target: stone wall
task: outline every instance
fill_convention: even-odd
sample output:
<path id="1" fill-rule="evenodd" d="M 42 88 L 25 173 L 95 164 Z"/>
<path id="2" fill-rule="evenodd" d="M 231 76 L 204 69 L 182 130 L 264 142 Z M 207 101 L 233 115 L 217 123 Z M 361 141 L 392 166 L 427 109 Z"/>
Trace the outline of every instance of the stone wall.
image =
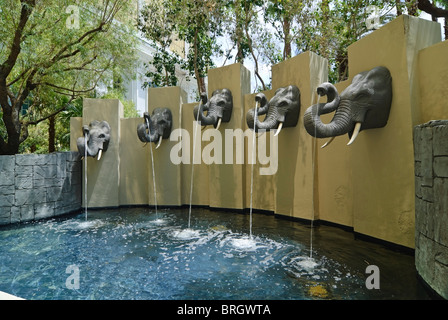
<path id="1" fill-rule="evenodd" d="M 81 163 L 78 158 L 78 152 L 63 152 L 48 154 L 24 154 L 8 156 L 0 156 L 0 225 L 41 219 L 61 215 L 81 209 Z"/>
<path id="2" fill-rule="evenodd" d="M 415 160 L 415 245 L 415 261 L 417 270 L 421 277 L 441 296 L 448 299 L 448 120 L 436 120 L 415 127 L 414 132 Z"/>

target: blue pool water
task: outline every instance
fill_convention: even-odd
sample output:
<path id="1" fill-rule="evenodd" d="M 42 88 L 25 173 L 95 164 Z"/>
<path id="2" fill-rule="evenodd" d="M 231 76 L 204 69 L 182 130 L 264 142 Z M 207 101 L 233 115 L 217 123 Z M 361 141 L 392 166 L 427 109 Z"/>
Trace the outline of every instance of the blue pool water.
<path id="1" fill-rule="evenodd" d="M 191 229 L 187 229 L 188 221 L 188 209 L 164 209 L 156 214 L 148 208 L 127 209 L 89 211 L 87 221 L 83 213 L 62 218 L 0 228 L 0 290 L 27 299 L 160 299 L 167 300 L 190 299 L 228 300 L 237 299 L 261 300 L 308 299 L 429 299 L 416 276 L 413 256 L 389 250 L 381 245 L 355 239 L 352 233 L 333 227 L 321 225 L 313 228 L 313 253 L 310 259 L 310 226 L 277 218 L 271 215 L 255 214 L 253 218 L 253 239 L 248 238 L 249 215 L 203 209 L 192 209 Z M 367 265 L 378 265 L 380 289 L 366 289 Z"/>

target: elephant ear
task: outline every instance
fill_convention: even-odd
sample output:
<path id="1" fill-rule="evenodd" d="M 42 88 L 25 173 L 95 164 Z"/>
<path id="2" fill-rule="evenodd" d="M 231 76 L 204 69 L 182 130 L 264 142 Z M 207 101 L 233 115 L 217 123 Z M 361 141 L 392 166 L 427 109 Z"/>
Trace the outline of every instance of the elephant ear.
<path id="1" fill-rule="evenodd" d="M 103 133 L 110 134 L 110 126 L 107 121 L 103 121 L 99 123 L 100 128 L 105 132 Z"/>
<path id="2" fill-rule="evenodd" d="M 168 108 L 164 108 L 162 111 L 163 116 L 165 120 L 166 126 L 164 129 L 163 134 L 163 139 L 168 139 L 170 135 L 172 128 L 172 114 L 170 109 Z"/>
<path id="3" fill-rule="evenodd" d="M 87 136 L 87 138 L 89 138 L 90 128 L 88 125 L 84 125 L 82 129 L 83 132 L 83 136 Z"/>
<path id="4" fill-rule="evenodd" d="M 360 108 L 353 114 L 353 121 L 362 123 L 362 130 L 366 129 L 379 128 L 384 127 L 388 121 L 392 99 L 392 78 L 388 69 L 380 66 L 381 67 L 376 67 L 369 71 L 356 75 L 353 81 L 354 83 L 356 77 L 360 75 L 358 81 L 363 81 L 365 89 L 360 91 L 369 98 L 371 102 L 367 108 Z"/>
<path id="5" fill-rule="evenodd" d="M 225 97 L 225 102 L 223 110 L 222 119 L 223 122 L 228 122 L 230 121 L 233 108 L 233 99 L 232 92 L 228 89 L 225 88 L 221 90 L 221 94 Z"/>

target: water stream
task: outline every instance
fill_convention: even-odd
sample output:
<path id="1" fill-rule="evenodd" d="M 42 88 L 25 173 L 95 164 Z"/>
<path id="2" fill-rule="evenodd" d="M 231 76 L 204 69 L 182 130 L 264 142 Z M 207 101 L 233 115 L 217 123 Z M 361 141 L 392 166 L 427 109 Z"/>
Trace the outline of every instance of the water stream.
<path id="1" fill-rule="evenodd" d="M 88 180 L 87 175 L 87 158 L 88 160 L 87 151 L 87 135 L 85 135 L 84 138 L 85 145 L 84 164 L 84 170 L 85 188 L 84 192 L 85 208 L 85 221 L 87 221 L 88 215 L 88 207 L 87 194 L 88 196 L 87 184 Z"/>
<path id="2" fill-rule="evenodd" d="M 195 163 L 196 145 L 197 133 L 198 127 L 202 126 L 201 125 L 201 122 L 199 117 L 199 113 L 201 112 L 202 101 L 199 102 L 198 113 L 196 119 L 198 120 L 194 121 L 193 122 L 193 151 L 191 167 L 190 189 L 189 202 L 188 225 L 188 229 L 190 229 L 191 223 L 191 222 L 192 201 L 194 174 L 194 167 Z"/>

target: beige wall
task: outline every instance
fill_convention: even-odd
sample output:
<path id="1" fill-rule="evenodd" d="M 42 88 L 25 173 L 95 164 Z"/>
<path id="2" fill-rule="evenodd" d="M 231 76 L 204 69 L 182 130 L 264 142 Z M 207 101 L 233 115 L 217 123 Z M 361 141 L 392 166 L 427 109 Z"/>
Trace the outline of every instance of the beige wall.
<path id="1" fill-rule="evenodd" d="M 447 41 L 441 42 L 428 48 L 424 49 L 419 52 L 419 72 L 418 76 L 419 80 L 420 105 L 421 115 L 420 123 L 425 123 L 431 120 L 442 119 L 448 119 L 448 48 L 448 39 Z"/>
<path id="2" fill-rule="evenodd" d="M 137 126 L 143 122 L 143 118 L 129 118 L 125 119 L 121 119 L 120 152 L 120 174 L 119 197 L 120 205 L 148 205 L 150 199 L 148 178 L 148 164 L 151 160 L 148 150 L 149 147 L 144 145 L 137 137 Z"/>
<path id="3" fill-rule="evenodd" d="M 120 206 L 119 199 L 120 171 L 120 132 L 121 124 L 120 120 L 123 116 L 123 106 L 119 100 L 115 99 L 83 99 L 83 125 L 88 125 L 92 120 L 107 121 L 111 128 L 110 136 L 110 141 L 107 152 L 103 152 L 102 159 L 98 161 L 94 158 L 90 157 L 82 161 L 87 161 L 87 175 L 88 179 L 87 184 L 87 204 L 85 203 L 83 194 L 83 205 L 91 208 L 102 207 L 116 207 Z M 85 181 L 83 178 L 83 190 L 85 190 Z M 82 137 L 82 131 L 77 135 Z M 83 177 L 84 175 L 84 163 L 83 165 Z"/>
<path id="4" fill-rule="evenodd" d="M 340 91 L 351 82 L 352 78 L 358 73 L 380 65 L 388 68 L 392 76 L 393 99 L 388 124 L 383 128 L 362 131 L 355 142 L 350 146 L 344 145 L 349 141 L 347 136 L 336 138 L 332 144 L 319 151 L 319 196 L 320 218 L 326 220 L 351 226 L 357 232 L 409 247 L 414 247 L 414 172 L 412 131 L 415 124 L 421 118 L 418 106 L 418 95 L 415 91 L 417 66 L 416 59 L 418 51 L 440 39 L 440 28 L 438 24 L 428 21 L 406 16 L 402 16 L 385 26 L 348 47 L 349 57 L 349 83 L 340 84 Z"/>
<path id="5" fill-rule="evenodd" d="M 258 153 L 263 151 L 269 158 L 274 147 L 275 146 L 271 146 L 271 140 L 270 136 L 274 134 L 273 132 L 267 132 L 263 134 L 258 133 L 256 139 L 256 148 L 260 146 L 266 148 L 266 151 L 262 150 L 256 151 L 255 158 L 255 162 L 253 168 L 253 181 L 252 204 L 252 208 L 255 209 L 276 212 L 276 196 L 277 192 L 276 183 L 276 174 L 268 175 L 260 175 L 260 168 L 267 168 L 270 166 L 260 164 Z M 250 208 L 251 194 L 251 187 L 252 153 L 253 135 L 248 135 L 245 141 L 245 179 L 246 183 L 245 187 L 246 199 L 245 198 L 246 208 Z M 249 110 L 255 107 L 255 98 L 256 94 L 247 94 L 244 98 L 244 114 L 246 115 Z M 266 95 L 267 99 L 271 99 L 274 94 L 274 90 L 270 90 L 263 92 Z M 243 130 L 245 131 L 249 129 L 245 120 Z M 265 140 L 264 144 L 260 143 L 259 140 Z M 264 116 L 260 116 L 260 120 L 261 122 Z"/>
<path id="6" fill-rule="evenodd" d="M 155 179 L 156 183 L 157 205 L 167 205 L 169 206 L 182 204 L 181 180 L 181 166 L 172 163 L 170 159 L 170 152 L 177 142 L 165 139 L 157 150 L 155 148 L 156 144 L 154 142 L 151 147 L 149 144 L 145 147 L 149 154 L 148 169 L 148 178 L 149 204 L 155 205 L 154 196 L 154 189 L 152 164 L 151 160 L 150 149 L 152 147 L 154 166 Z M 162 88 L 152 88 L 148 89 L 148 110 L 151 114 L 154 109 L 158 107 L 163 108 L 168 108 L 171 110 L 173 119 L 172 130 L 180 128 L 181 124 L 181 106 L 186 99 L 183 90 L 179 87 L 166 87 Z"/>
<path id="7" fill-rule="evenodd" d="M 185 137 L 183 148 L 189 151 L 188 157 L 182 165 L 182 203 L 186 205 L 190 204 L 191 179 L 193 156 L 193 149 L 195 149 L 194 165 L 193 172 L 193 186 L 191 203 L 192 205 L 209 206 L 209 166 L 202 161 L 202 157 L 203 143 L 201 143 L 201 127 L 194 121 L 193 110 L 197 103 L 182 104 L 182 128 L 189 132 L 188 137 Z M 196 146 L 193 145 L 194 135 L 194 127 L 196 130 Z"/>
<path id="8" fill-rule="evenodd" d="M 323 82 L 327 81 L 328 73 L 327 61 L 311 52 L 306 52 L 272 67 L 272 90 L 289 85 L 296 85 L 301 93 L 301 107 L 299 119 L 297 126 L 292 128 L 285 128 L 278 137 L 278 146 L 279 162 L 276 177 L 277 194 L 276 199 L 276 213 L 297 218 L 308 219 L 318 219 L 317 200 L 317 186 L 315 177 L 317 173 L 315 153 L 315 140 L 305 130 L 303 124 L 303 115 L 307 107 L 316 101 L 316 87 Z"/>
<path id="9" fill-rule="evenodd" d="M 213 207 L 239 209 L 244 209 L 245 205 L 245 187 L 244 164 L 225 164 L 225 148 L 223 147 L 222 154 L 222 164 L 209 164 L 209 205 Z M 244 126 L 245 117 L 243 104 L 244 102 L 244 95 L 250 93 L 250 73 L 242 64 L 233 64 L 223 67 L 209 70 L 208 77 L 208 95 L 210 97 L 214 90 L 226 88 L 232 92 L 233 100 L 233 107 L 231 119 L 228 123 L 223 123 L 219 129 L 221 133 L 223 146 L 225 146 L 225 129 L 240 129 Z M 203 142 L 206 145 L 211 142 Z"/>
<path id="10" fill-rule="evenodd" d="M 330 144 L 321 150 L 321 147 L 330 139 L 317 139 L 318 159 L 318 187 L 319 209 L 319 218 L 323 220 L 346 226 L 353 227 L 353 176 L 351 164 L 352 154 L 352 148 L 347 147 L 348 135 L 338 137 Z M 350 81 L 345 81 L 335 85 L 340 94 L 350 83 Z M 321 119 L 325 123 L 329 123 L 334 114 L 322 115 Z M 326 97 L 319 98 L 320 103 L 326 102 Z"/>

